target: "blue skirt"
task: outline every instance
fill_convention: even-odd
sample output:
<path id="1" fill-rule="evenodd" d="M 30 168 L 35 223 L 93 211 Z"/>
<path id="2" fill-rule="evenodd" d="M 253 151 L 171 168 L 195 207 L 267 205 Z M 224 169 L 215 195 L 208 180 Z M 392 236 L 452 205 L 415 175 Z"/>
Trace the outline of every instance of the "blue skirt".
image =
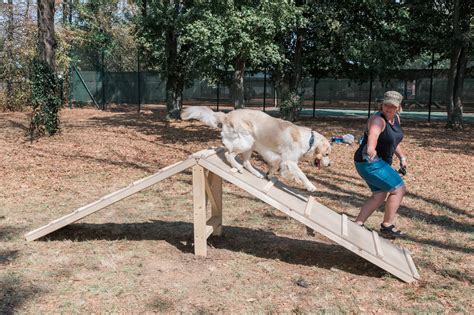
<path id="1" fill-rule="evenodd" d="M 401 177 L 388 163 L 381 159 L 373 163 L 363 162 L 355 162 L 355 166 L 357 171 L 361 177 L 365 180 L 367 184 L 373 193 L 382 192 L 391 192 L 404 185 L 406 185 Z"/>

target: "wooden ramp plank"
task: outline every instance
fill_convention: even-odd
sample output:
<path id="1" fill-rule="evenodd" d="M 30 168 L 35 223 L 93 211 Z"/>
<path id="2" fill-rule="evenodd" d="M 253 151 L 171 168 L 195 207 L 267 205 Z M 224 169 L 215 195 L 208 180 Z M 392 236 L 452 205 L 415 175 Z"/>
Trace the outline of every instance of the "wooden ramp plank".
<path id="1" fill-rule="evenodd" d="M 155 174 L 137 181 L 122 189 L 107 195 L 94 202 L 79 208 L 71 213 L 55 220 L 54 220 L 47 224 L 26 234 L 25 237 L 27 241 L 31 241 L 37 239 L 85 217 L 125 198 L 151 186 L 196 164 L 196 158 L 188 158 L 187 160 L 179 162 L 164 168 Z"/>
<path id="2" fill-rule="evenodd" d="M 341 233 L 342 237 L 348 237 L 348 218 L 346 214 L 342 214 L 341 219 Z"/>
<path id="3" fill-rule="evenodd" d="M 236 185 L 309 227 L 362 257 L 407 282 L 412 282 L 419 278 L 415 265 L 410 263 L 411 256 L 385 239 L 377 238 L 369 231 L 346 219 L 338 213 L 313 200 L 309 199 L 296 190 L 287 186 L 280 182 L 270 185 L 267 180 L 258 178 L 246 170 L 242 173 L 232 173 L 222 152 L 197 161 L 199 164 L 226 180 Z M 343 235 L 345 230 L 349 237 Z"/>

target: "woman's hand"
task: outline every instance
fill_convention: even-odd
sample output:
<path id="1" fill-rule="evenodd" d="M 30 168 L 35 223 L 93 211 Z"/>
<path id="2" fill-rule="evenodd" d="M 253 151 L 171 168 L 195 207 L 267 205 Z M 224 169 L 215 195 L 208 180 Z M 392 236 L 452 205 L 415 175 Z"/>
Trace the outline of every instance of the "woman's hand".
<path id="1" fill-rule="evenodd" d="M 367 154 L 370 160 L 372 160 L 376 157 L 377 153 L 374 147 L 367 147 Z"/>
<path id="2" fill-rule="evenodd" d="M 408 164 L 407 165 L 407 160 L 406 156 L 401 156 L 400 159 L 400 167 L 405 168 L 407 168 Z"/>

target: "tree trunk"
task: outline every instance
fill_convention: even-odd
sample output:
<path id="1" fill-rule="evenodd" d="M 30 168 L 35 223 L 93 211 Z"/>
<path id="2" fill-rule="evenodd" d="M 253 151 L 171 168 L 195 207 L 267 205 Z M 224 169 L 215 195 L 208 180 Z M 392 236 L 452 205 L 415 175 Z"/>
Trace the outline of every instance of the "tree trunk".
<path id="1" fill-rule="evenodd" d="M 452 52 L 450 68 L 448 75 L 447 105 L 447 113 L 448 115 L 447 128 L 455 130 L 463 130 L 463 110 L 462 97 L 465 73 L 468 59 L 467 56 L 467 47 L 455 47 Z"/>
<path id="2" fill-rule="evenodd" d="M 167 31 L 166 38 L 167 60 L 168 66 L 166 86 L 166 99 L 167 115 L 167 119 L 179 119 L 182 105 L 182 99 L 181 97 L 182 93 L 183 85 L 180 78 L 178 66 L 178 45 L 177 36 L 174 29 L 170 29 Z"/>
<path id="3" fill-rule="evenodd" d="M 55 0 L 37 0 L 37 7 L 38 38 L 37 51 L 37 58 L 33 63 L 32 94 L 33 114 L 31 118 L 30 129 L 30 138 L 32 142 L 36 135 L 41 135 L 45 131 L 51 137 L 59 131 L 59 111 L 61 104 L 61 100 L 59 96 L 59 86 L 55 70 L 55 52 L 56 44 L 54 30 Z"/>
<path id="4" fill-rule="evenodd" d="M 230 88 L 231 95 L 231 99 L 233 100 L 235 109 L 243 108 L 245 107 L 244 98 L 244 83 L 245 61 L 243 58 L 239 57 L 234 61 L 234 71 Z"/>
<path id="5" fill-rule="evenodd" d="M 8 7 L 7 32 L 7 37 L 5 45 L 6 55 L 6 70 L 7 74 L 6 79 L 6 92 L 7 104 L 6 108 L 9 110 L 14 110 L 13 99 L 14 98 L 13 93 L 13 88 L 14 68 L 13 51 L 13 47 L 14 33 L 13 35 L 14 27 L 13 0 L 8 0 Z"/>
<path id="6" fill-rule="evenodd" d="M 55 52 L 56 44 L 54 30 L 55 0 L 38 0 L 38 11 L 38 53 L 39 59 L 46 62 L 50 66 L 53 71 L 55 70 Z"/>
<path id="7" fill-rule="evenodd" d="M 450 68 L 448 74 L 448 80 L 446 102 L 448 119 L 446 127 L 455 130 L 463 130 L 463 112 L 462 95 L 466 68 L 468 61 L 468 55 L 469 43 L 467 39 L 469 38 L 470 26 L 469 22 L 472 16 L 471 4 L 470 1 L 460 0 L 456 0 L 454 3 L 453 22 L 454 36 L 453 47 L 451 53 Z"/>

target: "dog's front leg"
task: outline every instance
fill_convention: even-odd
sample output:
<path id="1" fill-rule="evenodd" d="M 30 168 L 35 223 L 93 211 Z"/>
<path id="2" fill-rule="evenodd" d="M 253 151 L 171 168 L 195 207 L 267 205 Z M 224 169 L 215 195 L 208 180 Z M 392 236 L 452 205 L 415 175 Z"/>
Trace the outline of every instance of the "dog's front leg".
<path id="1" fill-rule="evenodd" d="M 250 161 L 251 156 L 252 152 L 251 150 L 247 151 L 242 153 L 243 159 L 243 163 L 244 167 L 254 175 L 259 178 L 263 178 L 263 175 L 256 170 L 252 165 Z"/>
<path id="2" fill-rule="evenodd" d="M 236 155 L 236 153 L 232 153 L 227 151 L 225 152 L 225 156 L 227 160 L 232 167 L 236 169 L 241 173 L 243 173 L 243 166 L 236 161 L 235 159 Z"/>
<path id="3" fill-rule="evenodd" d="M 287 162 L 288 171 L 292 174 L 298 179 L 302 181 L 305 187 L 309 192 L 313 192 L 316 191 L 316 187 L 312 184 L 306 176 L 301 170 L 298 166 L 296 162 L 290 161 Z"/>

